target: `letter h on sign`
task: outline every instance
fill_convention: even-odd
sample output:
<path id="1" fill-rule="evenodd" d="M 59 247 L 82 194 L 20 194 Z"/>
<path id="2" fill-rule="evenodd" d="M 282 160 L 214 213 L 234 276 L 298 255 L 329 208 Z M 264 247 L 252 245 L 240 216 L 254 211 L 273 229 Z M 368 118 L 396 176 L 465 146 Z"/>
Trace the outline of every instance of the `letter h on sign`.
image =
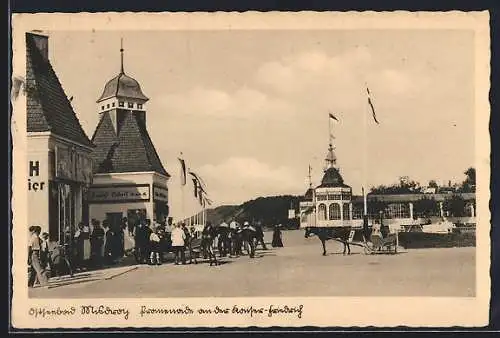
<path id="1" fill-rule="evenodd" d="M 30 161 L 29 166 L 29 175 L 30 177 L 35 176 L 39 176 L 39 161 Z"/>

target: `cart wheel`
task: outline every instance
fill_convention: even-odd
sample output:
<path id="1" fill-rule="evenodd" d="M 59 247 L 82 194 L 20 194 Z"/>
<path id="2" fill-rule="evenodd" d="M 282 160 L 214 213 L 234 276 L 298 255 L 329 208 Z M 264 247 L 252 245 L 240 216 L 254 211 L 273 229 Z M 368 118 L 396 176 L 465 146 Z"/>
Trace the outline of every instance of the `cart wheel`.
<path id="1" fill-rule="evenodd" d="M 364 253 L 367 254 L 373 254 L 374 249 L 373 247 L 373 243 L 366 242 L 364 245 Z"/>

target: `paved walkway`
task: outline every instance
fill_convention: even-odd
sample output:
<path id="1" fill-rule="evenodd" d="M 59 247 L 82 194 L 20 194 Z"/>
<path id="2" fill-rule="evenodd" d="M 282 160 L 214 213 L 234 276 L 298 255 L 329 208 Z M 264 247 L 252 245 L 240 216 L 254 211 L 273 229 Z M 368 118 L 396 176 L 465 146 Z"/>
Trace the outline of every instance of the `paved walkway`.
<path id="1" fill-rule="evenodd" d="M 91 283 L 81 283 L 50 289 L 30 289 L 30 297 L 51 298 L 127 298 L 142 297 L 146 298 L 187 297 L 250 297 L 283 296 L 287 297 L 318 296 L 412 296 L 469 297 L 475 296 L 475 248 L 455 248 L 402 250 L 398 255 L 364 255 L 362 248 L 354 247 L 350 256 L 342 256 L 342 247 L 338 242 L 327 241 L 327 256 L 322 256 L 321 244 L 317 238 L 305 239 L 303 231 L 284 231 L 284 248 L 270 248 L 266 251 L 259 248 L 255 259 L 251 259 L 247 256 L 236 258 L 223 258 L 219 266 L 211 267 L 205 262 L 195 265 L 176 266 L 172 264 L 157 266 L 142 265 L 133 270 L 110 279 L 103 278 Z M 270 240 L 271 234 L 266 232 L 266 243 Z"/>

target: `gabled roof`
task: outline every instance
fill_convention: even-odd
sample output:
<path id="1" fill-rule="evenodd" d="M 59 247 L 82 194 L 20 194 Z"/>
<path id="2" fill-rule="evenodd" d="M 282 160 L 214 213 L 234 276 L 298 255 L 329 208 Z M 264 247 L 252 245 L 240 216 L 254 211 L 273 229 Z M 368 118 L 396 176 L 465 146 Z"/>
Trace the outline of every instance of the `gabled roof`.
<path id="1" fill-rule="evenodd" d="M 92 147 L 92 144 L 83 129 L 66 95 L 58 78 L 49 61 L 43 57 L 35 42 L 36 34 L 26 33 L 26 40 L 27 55 L 26 66 L 26 82 L 27 104 L 27 132 L 44 132 L 49 131 L 57 135 L 85 146 Z"/>
<path id="2" fill-rule="evenodd" d="M 95 169 L 96 173 L 146 172 L 153 171 L 169 177 L 170 176 L 164 168 L 148 133 L 144 122 L 138 112 L 123 110 L 117 110 L 119 118 L 117 122 L 118 126 L 118 133 L 116 133 L 111 119 L 110 112 L 104 112 L 93 136 L 92 140 L 96 146 L 92 155 L 96 164 Z"/>

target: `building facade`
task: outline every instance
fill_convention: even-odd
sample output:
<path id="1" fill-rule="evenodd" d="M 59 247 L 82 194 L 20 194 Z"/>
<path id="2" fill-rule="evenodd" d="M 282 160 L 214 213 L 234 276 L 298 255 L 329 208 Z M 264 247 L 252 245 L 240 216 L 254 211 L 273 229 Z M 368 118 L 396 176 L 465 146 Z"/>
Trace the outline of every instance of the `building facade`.
<path id="1" fill-rule="evenodd" d="M 48 232 L 50 241 L 62 243 L 72 236 L 78 223 L 88 221 L 88 215 L 85 203 L 86 192 L 92 181 L 93 162 L 90 156 L 94 146 L 84 132 L 49 60 L 48 36 L 38 33 L 26 33 L 26 78 L 25 91 L 27 106 L 27 150 L 28 172 L 27 186 L 28 192 L 28 224 L 41 226 L 43 232 Z"/>
<path id="2" fill-rule="evenodd" d="M 95 165 L 92 185 L 89 190 L 88 199 L 90 218 L 102 221 L 107 219 L 111 226 L 118 226 L 125 216 L 131 224 L 146 218 L 163 222 L 169 213 L 168 200 L 168 188 L 167 184 L 170 176 L 165 169 L 153 144 L 146 127 L 146 107 L 149 99 L 144 95 L 138 82 L 124 72 L 122 47 L 121 52 L 121 69 L 118 75 L 106 83 L 102 94 L 97 101 L 97 110 L 100 115 L 100 120 L 93 135 L 92 140 L 96 147 L 92 154 Z"/>

